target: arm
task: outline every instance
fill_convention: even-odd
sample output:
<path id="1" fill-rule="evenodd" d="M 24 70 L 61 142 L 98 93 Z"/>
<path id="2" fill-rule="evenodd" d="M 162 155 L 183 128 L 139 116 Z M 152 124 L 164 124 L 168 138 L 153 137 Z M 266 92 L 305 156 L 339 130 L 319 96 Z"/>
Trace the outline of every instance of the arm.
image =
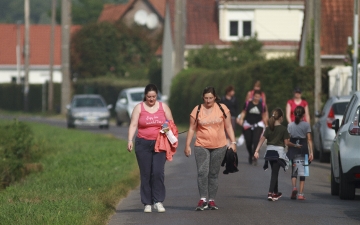
<path id="1" fill-rule="evenodd" d="M 310 125 L 310 118 L 308 104 L 305 108 L 305 113 L 306 123 L 307 121 Z"/>
<path id="2" fill-rule="evenodd" d="M 290 122 L 291 124 L 291 107 L 289 103 L 287 103 L 286 108 L 286 118 L 289 124 Z"/>
<path id="3" fill-rule="evenodd" d="M 312 161 L 313 159 L 313 145 L 311 133 L 307 133 L 307 137 L 309 152 L 309 160 Z"/>
<path id="4" fill-rule="evenodd" d="M 261 136 L 260 140 L 259 141 L 259 142 L 254 154 L 254 156 L 257 160 L 259 157 L 259 152 L 261 147 L 266 139 L 265 136 Z"/>
<path id="5" fill-rule="evenodd" d="M 246 111 L 244 110 L 243 110 L 240 115 L 240 116 L 241 117 L 236 119 L 237 123 L 241 126 L 243 125 L 244 119 L 246 115 Z"/>
<path id="6" fill-rule="evenodd" d="M 290 143 L 290 139 L 284 139 L 284 142 L 285 146 L 292 147 L 301 148 L 302 145 L 297 145 L 291 142 Z"/>
<path id="7" fill-rule="evenodd" d="M 171 111 L 169 107 L 164 103 L 162 103 L 163 108 L 165 112 L 165 115 L 167 120 L 173 120 L 172 112 Z"/>
<path id="8" fill-rule="evenodd" d="M 250 99 L 251 95 L 251 91 L 248 91 L 246 96 L 245 101 L 246 102 Z"/>
<path id="9" fill-rule="evenodd" d="M 140 107 L 141 102 L 140 104 L 136 105 L 132 113 L 131 118 L 131 119 L 128 131 L 128 142 L 127 149 L 130 153 L 132 151 L 133 145 L 133 140 L 135 133 L 136 130 L 138 126 L 138 122 L 140 114 L 141 106 Z"/>
<path id="10" fill-rule="evenodd" d="M 188 158 L 191 154 L 191 149 L 190 145 L 196 129 L 197 123 L 195 123 L 195 118 L 194 118 L 190 116 L 189 130 L 188 131 L 186 139 L 186 143 L 184 151 L 185 154 Z"/>
<path id="11" fill-rule="evenodd" d="M 266 127 L 268 126 L 268 116 L 267 107 L 265 104 L 265 108 L 263 113 L 262 114 L 262 119 Z"/>
<path id="12" fill-rule="evenodd" d="M 227 118 L 225 120 L 225 128 L 226 132 L 228 135 L 230 139 L 231 143 L 231 145 L 230 145 L 234 152 L 236 152 L 236 141 L 233 128 L 231 122 L 231 116 L 229 111 L 227 114 Z"/>

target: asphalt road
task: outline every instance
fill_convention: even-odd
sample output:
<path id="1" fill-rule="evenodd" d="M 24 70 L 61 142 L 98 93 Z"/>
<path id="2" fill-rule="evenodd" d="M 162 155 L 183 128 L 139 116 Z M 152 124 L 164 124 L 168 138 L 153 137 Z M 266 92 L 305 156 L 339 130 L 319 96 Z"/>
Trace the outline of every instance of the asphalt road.
<path id="1" fill-rule="evenodd" d="M 313 162 L 310 167 L 310 176 L 306 178 L 305 189 L 306 201 L 293 200 L 289 197 L 291 193 L 290 173 L 281 170 L 279 176 L 279 189 L 284 196 L 274 203 L 267 200 L 267 192 L 270 180 L 270 170 L 264 171 L 262 167 L 264 161 L 260 159 L 257 167 L 247 164 L 247 154 L 244 146 L 238 148 L 239 164 L 239 172 L 227 175 L 222 174 L 222 167 L 219 177 L 219 189 L 215 200 L 220 210 L 194 211 L 199 198 L 196 180 L 196 168 L 194 155 L 188 158 L 184 156 L 183 152 L 186 134 L 181 134 L 179 140 L 179 147 L 173 161 L 166 163 L 165 172 L 165 179 L 167 195 L 164 205 L 166 209 L 166 213 L 158 213 L 154 210 L 150 213 L 143 213 L 143 206 L 140 200 L 139 187 L 132 191 L 117 206 L 113 216 L 109 220 L 109 225 L 146 224 L 167 225 L 171 224 L 176 225 L 205 224 L 209 225 L 216 224 L 333 224 L 341 225 L 348 224 L 360 224 L 360 192 L 357 192 L 356 200 L 340 200 L 338 196 L 330 196 L 330 165 L 325 163 Z M 97 133 L 110 133 L 119 138 L 127 139 L 127 126 L 121 127 L 110 126 L 110 130 L 101 130 L 97 128 L 76 128 L 86 131 Z M 65 120 L 44 119 L 39 117 L 26 118 L 27 121 L 41 122 L 66 128 Z M 265 152 L 262 150 L 261 155 Z"/>

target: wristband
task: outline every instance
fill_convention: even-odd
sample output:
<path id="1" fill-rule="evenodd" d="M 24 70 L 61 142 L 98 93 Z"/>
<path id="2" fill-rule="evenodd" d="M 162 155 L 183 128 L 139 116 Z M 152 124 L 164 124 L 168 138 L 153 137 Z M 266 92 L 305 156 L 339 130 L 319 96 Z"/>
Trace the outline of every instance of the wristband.
<path id="1" fill-rule="evenodd" d="M 236 142 L 231 142 L 232 144 L 236 144 Z"/>
<path id="2" fill-rule="evenodd" d="M 132 142 L 132 140 L 128 140 L 128 142 Z"/>

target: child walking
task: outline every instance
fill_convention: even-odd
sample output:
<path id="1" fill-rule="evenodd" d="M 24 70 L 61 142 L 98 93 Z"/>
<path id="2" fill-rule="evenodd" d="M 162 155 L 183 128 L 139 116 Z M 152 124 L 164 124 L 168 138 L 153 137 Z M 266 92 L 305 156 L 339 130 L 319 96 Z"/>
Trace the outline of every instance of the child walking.
<path id="1" fill-rule="evenodd" d="M 284 116 L 283 111 L 279 108 L 275 108 L 272 112 L 268 122 L 269 127 L 266 127 L 265 131 L 259 142 L 254 154 L 254 156 L 257 160 L 259 157 L 259 151 L 265 140 L 267 140 L 267 146 L 265 156 L 265 162 L 264 169 L 267 169 L 268 162 L 270 162 L 272 173 L 271 171 L 271 176 L 270 185 L 267 197 L 269 201 L 275 201 L 279 199 L 282 195 L 282 193 L 278 191 L 278 175 L 281 166 L 285 171 L 288 167 L 289 161 L 286 155 L 285 150 L 285 146 L 294 147 L 298 147 L 289 141 L 290 136 L 285 126 L 281 125 Z"/>
<path id="2" fill-rule="evenodd" d="M 313 156 L 311 132 L 311 128 L 308 122 L 304 121 L 305 111 L 304 107 L 300 106 L 297 106 L 294 111 L 295 117 L 295 121 L 290 123 L 288 126 L 288 131 L 290 135 L 290 142 L 300 144 L 301 148 L 290 147 L 287 153 L 287 157 L 292 161 L 292 173 L 291 177 L 293 190 L 292 190 L 291 199 L 306 200 L 303 193 L 305 180 L 305 171 L 304 169 L 305 155 L 308 154 L 308 159 L 310 162 L 313 160 Z M 299 195 L 296 185 L 298 175 L 300 179 Z"/>

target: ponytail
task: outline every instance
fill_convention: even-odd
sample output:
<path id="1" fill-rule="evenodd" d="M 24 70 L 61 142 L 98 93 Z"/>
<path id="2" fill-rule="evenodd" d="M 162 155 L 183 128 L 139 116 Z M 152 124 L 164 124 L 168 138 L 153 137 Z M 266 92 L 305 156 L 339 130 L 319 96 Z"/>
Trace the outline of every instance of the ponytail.
<path id="1" fill-rule="evenodd" d="M 273 131 L 274 131 L 275 127 L 275 121 L 280 119 L 283 115 L 283 111 L 279 108 L 277 108 L 273 110 L 271 114 L 271 117 L 269 118 L 269 122 L 268 122 L 270 130 Z"/>
<path id="2" fill-rule="evenodd" d="M 294 111 L 295 119 L 295 124 L 299 124 L 301 121 L 305 113 L 305 111 L 304 107 L 300 106 L 297 106 Z"/>

